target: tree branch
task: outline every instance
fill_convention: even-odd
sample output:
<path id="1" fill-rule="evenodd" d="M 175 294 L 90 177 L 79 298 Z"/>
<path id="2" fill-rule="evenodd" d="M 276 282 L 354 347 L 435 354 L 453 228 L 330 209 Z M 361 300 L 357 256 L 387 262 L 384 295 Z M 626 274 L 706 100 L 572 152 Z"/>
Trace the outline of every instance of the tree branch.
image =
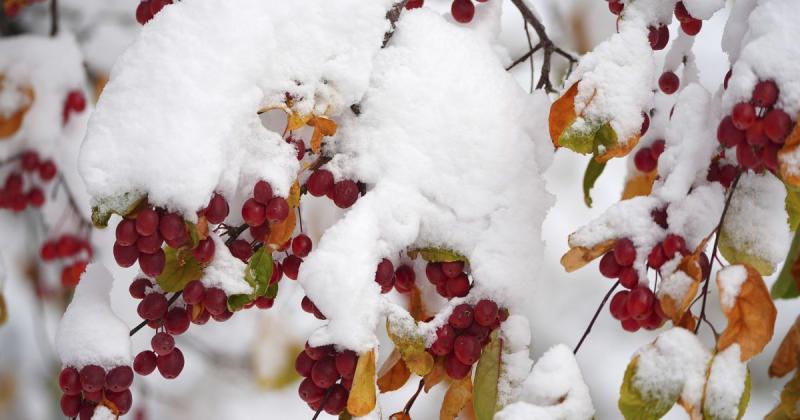
<path id="1" fill-rule="evenodd" d="M 604 297 L 597 309 L 594 315 L 581 338 L 579 342 L 573 351 L 574 354 L 576 354 L 591 331 L 602 309 L 609 298 L 614 291 L 619 285 L 619 281 L 617 281 L 609 290 Z"/>
<path id="2" fill-rule="evenodd" d="M 556 54 L 561 56 L 568 60 L 570 64 L 570 73 L 573 66 L 577 59 L 554 44 L 547 34 L 544 26 L 525 2 L 525 0 L 510 0 L 520 12 L 527 24 L 531 25 L 539 38 L 539 43 L 526 54 L 530 58 L 533 54 L 535 49 L 543 48 L 543 60 L 540 77 L 536 87 L 538 89 L 543 88 L 548 92 L 554 92 L 550 78 L 552 55 Z"/>

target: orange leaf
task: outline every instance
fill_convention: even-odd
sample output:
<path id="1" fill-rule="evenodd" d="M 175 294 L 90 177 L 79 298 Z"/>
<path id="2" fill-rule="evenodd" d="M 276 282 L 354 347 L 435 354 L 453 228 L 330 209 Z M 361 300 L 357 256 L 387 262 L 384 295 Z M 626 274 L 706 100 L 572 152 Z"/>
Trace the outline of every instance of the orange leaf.
<path id="1" fill-rule="evenodd" d="M 402 359 L 400 352 L 395 348 L 379 370 L 377 382 L 378 387 L 381 393 L 385 393 L 399 389 L 407 382 L 411 374 L 410 370 Z"/>
<path id="2" fill-rule="evenodd" d="M 779 150 L 778 155 L 780 173 L 783 180 L 789 184 L 796 186 L 800 186 L 800 167 L 797 167 L 796 163 L 796 159 L 793 159 L 792 156 L 800 145 L 800 124 L 796 124 L 790 134 L 785 141 L 784 146 Z"/>
<path id="3" fill-rule="evenodd" d="M 294 209 L 298 207 L 300 202 L 301 194 L 301 190 L 299 182 L 295 181 L 290 188 L 290 191 L 287 198 L 287 202 L 290 208 L 290 209 Z"/>
<path id="4" fill-rule="evenodd" d="M 295 228 L 296 222 L 296 211 L 290 210 L 286 219 L 282 222 L 276 224 L 270 225 L 270 230 L 268 234 L 266 243 L 274 249 L 278 249 L 291 238 Z"/>
<path id="5" fill-rule="evenodd" d="M 597 156 L 596 160 L 601 163 L 606 162 L 615 157 L 622 157 L 628 155 L 631 150 L 638 144 L 641 136 L 640 134 L 636 134 L 623 143 L 618 141 L 607 148 L 605 152 Z"/>
<path id="6" fill-rule="evenodd" d="M 287 127 L 287 131 L 293 131 L 298 129 L 306 125 L 309 121 L 313 119 L 313 115 L 311 114 L 303 115 L 297 114 L 291 111 L 287 111 L 288 115 Z"/>
<path id="7" fill-rule="evenodd" d="M 201 214 L 198 218 L 198 221 L 196 225 L 196 230 L 198 235 L 198 239 L 201 241 L 207 239 L 209 230 L 208 227 L 208 223 L 205 215 Z"/>
<path id="8" fill-rule="evenodd" d="M 782 377 L 793 370 L 797 368 L 800 355 L 800 317 L 798 317 L 782 341 L 769 367 L 769 377 Z"/>
<path id="9" fill-rule="evenodd" d="M 201 303 L 193 305 L 192 304 L 191 319 L 193 320 L 197 319 L 202 313 L 204 309 L 204 305 Z"/>
<path id="10" fill-rule="evenodd" d="M 558 141 L 562 133 L 569 127 L 570 127 L 577 118 L 574 105 L 574 101 L 578 91 L 578 86 L 579 82 L 576 82 L 558 99 L 551 106 L 549 117 L 549 128 L 551 139 L 555 148 L 560 147 Z"/>
<path id="11" fill-rule="evenodd" d="M 376 404 L 376 396 L 375 381 L 376 369 L 375 354 L 373 350 L 360 355 L 356 368 L 351 389 L 347 403 L 347 411 L 354 416 L 358 417 L 367 415 L 373 410 Z"/>
<path id="12" fill-rule="evenodd" d="M 692 311 L 687 311 L 678 322 L 673 324 L 677 327 L 680 327 L 690 331 L 694 331 L 694 330 L 697 325 L 698 319 L 690 312 Z"/>
<path id="13" fill-rule="evenodd" d="M 409 301 L 409 312 L 413 318 L 417 321 L 424 321 L 427 317 L 427 315 L 419 288 L 415 284 L 410 292 Z"/>
<path id="14" fill-rule="evenodd" d="M 440 420 L 454 420 L 469 402 L 472 397 L 472 386 L 471 375 L 467 375 L 465 378 L 451 382 L 450 386 L 445 394 L 440 411 Z"/>
<path id="15" fill-rule="evenodd" d="M 710 236 L 704 239 L 692 254 L 683 257 L 677 269 L 692 280 L 691 284 L 680 301 L 676 301 L 674 297 L 663 292 L 659 296 L 661 307 L 665 314 L 676 324 L 684 317 L 685 313 L 695 298 L 701 284 L 704 279 L 702 269 L 699 262 L 701 255 L 705 249 Z"/>
<path id="16" fill-rule="evenodd" d="M 646 173 L 640 173 L 638 172 L 632 177 L 627 180 L 622 195 L 622 200 L 625 200 L 639 196 L 646 196 L 650 194 L 652 190 L 652 187 L 657 176 L 657 170 Z"/>
<path id="17" fill-rule="evenodd" d="M 435 363 L 432 369 L 428 374 L 423 377 L 424 381 L 424 389 L 427 394 L 433 387 L 441 382 L 446 376 L 446 370 L 444 364 L 444 357 L 440 356 L 436 358 Z"/>
<path id="18" fill-rule="evenodd" d="M 323 136 L 331 136 L 335 134 L 337 130 L 337 126 L 336 122 L 324 116 L 315 117 L 308 121 L 308 125 L 314 126 L 314 129 L 311 140 L 311 149 L 314 153 L 318 153 L 321 149 Z"/>
<path id="19" fill-rule="evenodd" d="M 18 131 L 21 126 L 25 116 L 32 104 L 35 96 L 32 88 L 28 86 L 25 86 L 20 89 L 22 93 L 26 98 L 23 106 L 10 115 L 6 116 L 0 113 L 0 140 L 10 137 Z M 4 76 L 0 73 L 0 90 L 2 90 L 4 85 Z"/>
<path id="20" fill-rule="evenodd" d="M 760 353 L 773 336 L 777 312 L 766 285 L 760 273 L 749 265 L 743 264 L 739 266 L 745 267 L 747 276 L 741 286 L 735 300 L 731 306 L 727 306 L 724 301 L 724 295 L 736 293 L 726 289 L 728 283 L 721 280 L 727 271 L 738 266 L 730 266 L 719 272 L 717 276 L 717 283 L 722 302 L 722 309 L 728 320 L 728 325 L 718 340 L 718 350 L 722 351 L 734 343 L 738 343 L 741 348 L 741 360 L 746 361 Z"/>
<path id="21" fill-rule="evenodd" d="M 561 263 L 567 272 L 572 272 L 584 266 L 593 260 L 603 255 L 607 252 L 612 249 L 616 241 L 614 238 L 595 245 L 591 248 L 587 248 L 582 246 L 575 246 L 562 256 Z"/>

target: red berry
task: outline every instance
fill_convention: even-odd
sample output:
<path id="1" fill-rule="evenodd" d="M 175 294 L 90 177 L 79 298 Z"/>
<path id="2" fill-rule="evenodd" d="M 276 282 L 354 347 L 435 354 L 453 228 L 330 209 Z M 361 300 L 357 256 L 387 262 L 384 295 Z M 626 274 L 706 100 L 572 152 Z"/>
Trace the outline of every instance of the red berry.
<path id="1" fill-rule="evenodd" d="M 152 282 L 146 278 L 138 278 L 131 283 L 129 287 L 129 292 L 131 296 L 137 299 L 143 299 L 146 295 L 146 289 L 153 286 Z"/>
<path id="2" fill-rule="evenodd" d="M 302 381 L 298 389 L 298 392 L 302 400 L 308 403 L 316 402 L 321 401 L 326 393 L 326 389 L 321 388 L 314 384 L 313 380 L 308 377 Z"/>
<path id="3" fill-rule="evenodd" d="M 756 120 L 756 112 L 755 107 L 751 104 L 746 102 L 742 102 L 737 104 L 733 107 L 731 116 L 733 124 L 738 130 L 745 130 L 751 126 Z"/>
<path id="4" fill-rule="evenodd" d="M 130 267 L 136 262 L 139 257 L 139 252 L 136 246 L 122 246 L 117 243 L 115 243 L 113 247 L 113 253 L 116 263 L 121 266 L 126 268 Z"/>
<path id="5" fill-rule="evenodd" d="M 136 373 L 143 376 L 150 375 L 156 367 L 156 354 L 151 351 L 147 350 L 139 353 L 135 358 L 133 364 L 133 368 Z"/>
<path id="6" fill-rule="evenodd" d="M 69 91 L 66 101 L 66 108 L 70 110 L 70 111 L 81 112 L 85 109 L 86 103 L 85 97 L 82 92 L 77 90 Z"/>
<path id="7" fill-rule="evenodd" d="M 782 110 L 777 108 L 768 112 L 764 117 L 764 130 L 767 136 L 772 141 L 777 144 L 782 144 L 792 129 L 792 121 L 790 116 Z"/>
<path id="8" fill-rule="evenodd" d="M 66 394 L 61 397 L 60 402 L 60 406 L 62 413 L 66 417 L 70 418 L 78 416 L 81 406 L 81 402 L 82 400 L 80 395 L 72 395 Z"/>
<path id="9" fill-rule="evenodd" d="M 45 197 L 43 191 L 37 187 L 33 187 L 28 193 L 26 197 L 28 203 L 35 208 L 39 208 L 42 207 L 45 201 Z"/>
<path id="10" fill-rule="evenodd" d="M 448 322 L 453 328 L 462 329 L 468 328 L 472 323 L 473 321 L 473 308 L 468 304 L 460 304 L 455 307 L 452 312 L 448 320 Z"/>
<path id="11" fill-rule="evenodd" d="M 163 249 L 158 249 L 155 253 L 149 254 L 141 253 L 139 256 L 139 262 L 140 268 L 145 275 L 152 277 L 156 277 L 163 272 L 166 262 L 166 257 Z"/>
<path id="12" fill-rule="evenodd" d="M 408 0 L 405 6 L 406 10 L 410 10 L 423 7 L 424 3 L 424 0 Z"/>
<path id="13" fill-rule="evenodd" d="M 610 303 L 609 307 L 612 317 L 618 320 L 622 321 L 630 318 L 630 314 L 628 313 L 627 304 L 629 293 L 628 291 L 620 291 L 615 294 L 612 299 Z"/>
<path id="14" fill-rule="evenodd" d="M 756 169 L 761 162 L 760 157 L 751 146 L 745 145 L 741 145 L 736 148 L 736 154 L 737 160 L 739 164 L 742 168 L 748 169 Z"/>
<path id="15" fill-rule="evenodd" d="M 288 203 L 285 198 L 279 197 L 275 197 L 269 201 L 266 207 L 266 218 L 269 222 L 274 224 L 279 223 L 285 220 L 289 213 L 289 207 Z"/>
<path id="16" fill-rule="evenodd" d="M 262 310 L 269 309 L 274 305 L 274 299 L 263 296 L 261 296 L 256 299 L 254 303 L 257 308 Z"/>
<path id="17" fill-rule="evenodd" d="M 143 25 L 149 21 L 153 16 L 150 10 L 150 5 L 148 0 L 143 0 L 138 6 L 136 10 L 136 19 L 139 24 Z"/>
<path id="18" fill-rule="evenodd" d="M 445 370 L 448 376 L 454 379 L 462 379 L 466 377 L 471 370 L 471 366 L 463 363 L 452 353 L 447 355 L 445 359 Z"/>
<path id="19" fill-rule="evenodd" d="M 349 180 L 341 180 L 343 181 L 336 182 L 333 187 L 333 200 L 336 205 L 337 206 L 344 209 L 352 206 L 357 201 L 359 193 L 359 188 L 355 181 Z"/>
<path id="20" fill-rule="evenodd" d="M 34 151 L 29 151 L 22 152 L 21 157 L 21 164 L 23 171 L 27 172 L 31 172 L 36 170 L 39 164 L 39 158 L 38 154 Z"/>
<path id="21" fill-rule="evenodd" d="M 771 143 L 762 149 L 761 160 L 766 167 L 771 171 L 777 173 L 779 166 L 778 158 L 777 154 L 780 149 L 780 146 L 773 143 Z"/>
<path id="22" fill-rule="evenodd" d="M 668 234 L 664 240 L 662 245 L 664 253 L 667 258 L 671 258 L 677 253 L 681 253 L 686 251 L 686 244 L 684 238 L 678 235 L 674 234 Z"/>
<path id="23" fill-rule="evenodd" d="M 656 160 L 658 160 L 661 154 L 664 152 L 665 148 L 665 140 L 661 139 L 660 139 L 653 142 L 650 147 L 652 156 Z"/>
<path id="24" fill-rule="evenodd" d="M 205 289 L 205 295 L 203 301 L 206 310 L 212 315 L 222 315 L 227 309 L 227 296 L 224 291 L 215 287 Z"/>
<path id="25" fill-rule="evenodd" d="M 443 271 L 441 263 L 437 263 L 429 262 L 426 266 L 426 276 L 432 284 L 437 285 L 445 283 L 447 279 Z"/>
<path id="26" fill-rule="evenodd" d="M 678 21 L 681 22 L 686 21 L 690 19 L 693 19 L 687 10 L 683 2 L 680 1 L 675 4 L 674 13 Z"/>
<path id="27" fill-rule="evenodd" d="M 205 210 L 205 215 L 208 222 L 212 224 L 217 224 L 222 223 L 229 213 L 229 207 L 227 202 L 224 197 L 219 194 L 215 193 L 214 194 Z"/>
<path id="28" fill-rule="evenodd" d="M 152 235 L 148 236 L 140 236 L 137 241 L 136 246 L 140 253 L 147 254 L 151 254 L 155 253 L 160 250 L 164 242 L 160 234 L 156 230 Z"/>
<path id="29" fill-rule="evenodd" d="M 63 393 L 69 395 L 79 395 L 82 390 L 79 373 L 77 369 L 73 367 L 66 367 L 60 372 L 59 379 L 59 386 Z"/>
<path id="30" fill-rule="evenodd" d="M 311 373 L 315 360 L 308 356 L 308 355 L 305 351 L 301 351 L 298 355 L 295 361 L 295 369 L 297 373 L 301 376 L 306 378 L 310 377 Z"/>
<path id="31" fill-rule="evenodd" d="M 192 255 L 197 261 L 201 263 L 205 263 L 210 262 L 213 258 L 215 251 L 215 244 L 212 238 L 207 238 L 199 242 L 197 246 L 192 251 Z"/>
<path id="32" fill-rule="evenodd" d="M 464 263 L 461 261 L 453 261 L 451 262 L 442 262 L 441 267 L 442 271 L 446 277 L 450 278 L 454 278 L 460 275 L 464 270 Z"/>
<path id="33" fill-rule="evenodd" d="M 50 261 L 55 259 L 58 255 L 56 244 L 50 241 L 46 241 L 42 246 L 40 253 L 41 258 L 45 261 Z"/>
<path id="34" fill-rule="evenodd" d="M 52 180 L 55 176 L 57 172 L 56 166 L 52 160 L 47 160 L 39 163 L 38 169 L 39 177 L 44 181 L 48 181 Z"/>
<path id="35" fill-rule="evenodd" d="M 169 354 L 174 349 L 175 345 L 174 338 L 170 335 L 164 332 L 159 332 L 154 335 L 151 340 L 151 346 L 154 352 L 159 356 Z"/>
<path id="36" fill-rule="evenodd" d="M 333 385 L 339 378 L 339 374 L 336 368 L 335 362 L 333 357 L 324 357 L 316 362 L 312 369 L 311 378 L 316 386 L 326 389 Z"/>
<path id="37" fill-rule="evenodd" d="M 161 319 L 166 314 L 168 306 L 167 300 L 162 293 L 150 293 L 144 297 L 144 299 L 138 304 L 137 311 L 138 315 L 142 318 L 149 321 L 155 321 Z"/>
<path id="38" fill-rule="evenodd" d="M 473 3 L 469 0 L 453 0 L 451 7 L 451 13 L 454 19 L 455 20 L 460 23 L 467 23 L 471 22 L 474 16 L 475 11 L 475 7 Z"/>
<path id="39" fill-rule="evenodd" d="M 658 82 L 660 88 L 665 94 L 670 95 L 676 92 L 680 85 L 680 80 L 676 74 L 672 71 L 668 71 L 663 73 L 660 77 Z"/>
<path id="40" fill-rule="evenodd" d="M 211 316 L 214 320 L 218 322 L 222 322 L 226 321 L 232 317 L 233 313 L 227 309 L 226 309 L 221 313 L 216 315 L 212 314 Z"/>
<path id="41" fill-rule="evenodd" d="M 624 4 L 619 0 L 609 0 L 608 3 L 608 7 L 611 13 L 615 15 L 620 15 L 624 8 Z"/>
<path id="42" fill-rule="evenodd" d="M 717 138 L 720 143 L 721 144 L 726 147 L 734 147 L 745 142 L 745 133 L 734 125 L 732 117 L 728 116 L 723 119 L 720 123 L 717 130 Z"/>
<path id="43" fill-rule="evenodd" d="M 467 365 L 472 365 L 479 360 L 481 351 L 481 345 L 479 341 L 476 337 L 469 335 L 461 335 L 455 339 L 453 352 L 459 361 Z"/>
<path id="44" fill-rule="evenodd" d="M 345 350 L 335 356 L 335 364 L 337 371 L 342 378 L 352 378 L 354 374 L 356 366 L 357 361 L 357 357 L 356 353 L 350 350 Z"/>
<path id="45" fill-rule="evenodd" d="M 768 137 L 765 132 L 763 120 L 758 118 L 745 132 L 745 137 L 748 144 L 754 146 L 764 146 L 770 141 Z"/>
<path id="46" fill-rule="evenodd" d="M 137 215 L 135 222 L 135 229 L 140 236 L 150 236 L 157 232 L 159 224 L 159 217 L 157 212 L 150 208 L 143 208 Z"/>
<path id="47" fill-rule="evenodd" d="M 649 315 L 653 308 L 654 296 L 652 291 L 648 288 L 644 286 L 639 286 L 630 291 L 627 301 L 626 307 L 631 317 L 638 318 Z"/>
<path id="48" fill-rule="evenodd" d="M 474 317 L 475 323 L 482 326 L 489 327 L 493 325 L 498 316 L 499 309 L 496 303 L 490 300 L 484 299 L 476 303 L 474 310 Z"/>
<path id="49" fill-rule="evenodd" d="M 331 415 L 339 415 L 345 409 L 349 395 L 349 393 L 342 384 L 334 384 L 328 393 L 328 398 L 324 406 L 325 412 Z"/>
<path id="50" fill-rule="evenodd" d="M 334 178 L 331 172 L 325 169 L 319 169 L 311 174 L 306 184 L 307 190 L 312 196 L 319 197 L 326 195 L 334 186 Z"/>
<path id="51" fill-rule="evenodd" d="M 655 269 L 659 269 L 667 260 L 667 258 L 661 245 L 662 244 L 657 244 L 651 251 L 648 257 L 648 265 Z"/>
<path id="52" fill-rule="evenodd" d="M 691 19 L 683 21 L 679 24 L 683 32 L 690 36 L 694 36 L 699 33 L 702 27 L 702 20 L 691 18 Z"/>
<path id="53" fill-rule="evenodd" d="M 135 244 L 139 236 L 136 230 L 136 224 L 134 220 L 130 219 L 124 219 L 116 226 L 116 241 L 120 246 L 127 247 Z"/>
<path id="54" fill-rule="evenodd" d="M 470 289 L 470 285 L 468 277 L 463 272 L 460 275 L 454 278 L 448 279 L 445 285 L 448 297 L 463 297 L 467 295 Z"/>
<path id="55" fill-rule="evenodd" d="M 130 409 L 132 405 L 132 392 L 128 389 L 117 392 L 111 391 L 105 393 L 105 398 L 115 405 L 120 415 L 126 414 Z"/>
<path id="56" fill-rule="evenodd" d="M 395 273 L 395 280 L 394 285 L 398 292 L 403 293 L 407 293 L 411 291 L 414 286 L 415 280 L 415 273 L 412 267 L 405 265 L 401 265 Z"/>
<path id="57" fill-rule="evenodd" d="M 106 388 L 114 392 L 121 392 L 130 388 L 133 381 L 133 370 L 128 366 L 117 366 L 109 371 L 106 377 Z"/>
<path id="58" fill-rule="evenodd" d="M 306 341 L 305 348 L 305 352 L 314 360 L 320 360 L 330 355 L 333 349 L 333 347 L 329 345 L 327 346 L 315 347 L 309 346 L 311 345 Z"/>
<path id="59" fill-rule="evenodd" d="M 391 261 L 385 258 L 383 258 L 378 265 L 376 270 L 375 277 L 375 282 L 379 284 L 383 288 L 391 288 L 394 283 L 394 267 Z"/>
<path id="60" fill-rule="evenodd" d="M 616 278 L 619 276 L 621 268 L 616 259 L 614 251 L 610 251 L 605 254 L 601 259 L 599 263 L 599 270 L 602 275 L 608 278 Z"/>
<path id="61" fill-rule="evenodd" d="M 170 353 L 162 356 L 158 356 L 156 360 L 156 365 L 160 374 L 166 379 L 172 379 L 178 376 L 184 367 L 184 358 L 180 349 L 174 348 Z"/>
<path id="62" fill-rule="evenodd" d="M 184 288 L 182 295 L 184 301 L 188 304 L 193 305 L 201 303 L 204 299 L 205 295 L 205 288 L 202 283 L 198 280 L 193 280 L 187 284 Z"/>
<path id="63" fill-rule="evenodd" d="M 282 265 L 284 275 L 290 279 L 297 280 L 299 272 L 299 268 L 303 261 L 302 259 L 294 255 L 290 255 L 284 259 Z"/>
<path id="64" fill-rule="evenodd" d="M 166 213 L 159 219 L 159 231 L 161 235 L 165 240 L 169 241 L 178 239 L 187 232 L 183 219 L 178 215 L 174 213 Z"/>
<path id="65" fill-rule="evenodd" d="M 104 388 L 105 384 L 106 373 L 102 367 L 95 365 L 87 365 L 80 370 L 79 375 L 81 385 L 83 392 L 93 392 L 100 391 Z"/>
<path id="66" fill-rule="evenodd" d="M 621 324 L 624 330 L 630 332 L 635 332 L 639 330 L 640 329 L 640 325 L 638 321 L 632 318 L 630 318 L 622 321 L 621 320 Z"/>
<path id="67" fill-rule="evenodd" d="M 662 326 L 665 320 L 660 315 L 657 310 L 653 310 L 648 317 L 643 320 L 640 324 L 644 329 L 649 330 L 653 330 L 657 329 Z M 658 307 L 657 301 L 654 306 Z"/>
<path id="68" fill-rule="evenodd" d="M 621 269 L 619 279 L 620 283 L 624 288 L 632 289 L 638 285 L 639 279 L 637 270 L 632 267 L 625 267 Z"/>
<path id="69" fill-rule="evenodd" d="M 247 262 L 252 255 L 253 251 L 250 245 L 247 241 L 241 239 L 237 239 L 230 244 L 229 249 L 230 253 L 235 257 L 239 259 L 244 262 Z"/>
<path id="70" fill-rule="evenodd" d="M 773 80 L 767 80 L 758 82 L 755 86 L 752 95 L 752 101 L 756 106 L 766 108 L 772 107 L 776 103 L 779 96 L 779 89 Z"/>
<path id="71" fill-rule="evenodd" d="M 292 253 L 297 256 L 302 258 L 307 256 L 310 252 L 312 248 L 312 242 L 310 238 L 306 235 L 301 233 L 292 240 Z"/>
<path id="72" fill-rule="evenodd" d="M 253 189 L 253 197 L 256 202 L 266 205 L 270 200 L 273 196 L 273 191 L 271 185 L 267 182 L 263 180 L 259 180 L 255 185 Z"/>
<path id="73" fill-rule="evenodd" d="M 649 148 L 645 147 L 638 150 L 634 157 L 634 163 L 636 167 L 639 171 L 647 173 L 652 171 L 656 169 L 657 165 L 657 160 L 653 156 L 652 152 Z"/>
<path id="74" fill-rule="evenodd" d="M 658 41 L 656 45 L 655 50 L 660 50 L 664 49 L 667 45 L 670 37 L 669 30 L 668 26 L 662 24 L 658 29 Z"/>
<path id="75" fill-rule="evenodd" d="M 635 260 L 636 254 L 636 250 L 631 240 L 627 238 L 623 238 L 616 241 L 614 248 L 613 253 L 615 260 L 619 265 L 624 267 L 631 266 Z"/>
<path id="76" fill-rule="evenodd" d="M 181 307 L 174 307 L 168 311 L 165 320 L 164 325 L 166 332 L 172 335 L 180 335 L 187 331 L 190 325 L 191 318 L 187 310 Z"/>
<path id="77" fill-rule="evenodd" d="M 251 226 L 258 226 L 264 223 L 267 217 L 266 206 L 258 202 L 254 198 L 250 198 L 243 204 L 241 212 L 242 217 L 245 222 L 246 223 Z"/>

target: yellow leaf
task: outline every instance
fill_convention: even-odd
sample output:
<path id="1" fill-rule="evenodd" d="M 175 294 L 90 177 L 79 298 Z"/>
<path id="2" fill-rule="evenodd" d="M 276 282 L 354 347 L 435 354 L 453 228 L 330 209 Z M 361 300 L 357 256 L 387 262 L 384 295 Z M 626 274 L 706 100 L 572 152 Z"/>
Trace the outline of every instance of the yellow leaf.
<path id="1" fill-rule="evenodd" d="M 782 341 L 769 367 L 769 377 L 782 377 L 793 370 L 797 368 L 800 355 L 800 317 L 798 317 Z"/>
<path id="2" fill-rule="evenodd" d="M 622 200 L 625 200 L 639 196 L 646 196 L 650 194 L 658 172 L 655 170 L 647 173 L 642 173 L 638 172 L 632 177 L 627 180 L 622 195 Z"/>
<path id="3" fill-rule="evenodd" d="M 451 382 L 450 386 L 445 394 L 440 411 L 440 420 L 454 420 L 469 402 L 472 398 L 472 386 L 471 375 L 467 375 L 465 378 Z"/>
<path id="4" fill-rule="evenodd" d="M 762 275 L 766 276 L 770 275 L 774 272 L 775 268 L 770 262 L 756 255 L 754 251 L 750 248 L 749 244 L 739 243 L 731 239 L 727 231 L 727 227 L 723 225 L 720 235 L 718 247 L 719 251 L 724 258 L 732 264 L 747 264 L 753 267 Z"/>
<path id="5" fill-rule="evenodd" d="M 779 168 L 780 170 L 781 178 L 787 183 L 794 186 L 800 186 L 800 167 L 797 167 L 797 160 L 791 157 L 799 146 L 800 148 L 800 124 L 796 124 L 790 134 L 785 141 L 784 145 L 778 153 Z M 796 117 L 794 121 L 798 121 Z"/>
<path id="6" fill-rule="evenodd" d="M 290 210 L 286 219 L 282 222 L 276 224 L 270 225 L 270 229 L 268 234 L 266 243 L 273 249 L 279 249 L 290 239 L 294 231 L 296 223 L 296 211 Z"/>
<path id="7" fill-rule="evenodd" d="M 734 343 L 739 343 L 741 350 L 741 360 L 745 361 L 760 353 L 773 336 L 777 312 L 766 285 L 758 271 L 748 265 L 743 264 L 748 276 L 741 286 L 732 306 L 728 307 L 723 302 L 722 309 L 728 321 L 728 325 L 718 340 L 718 351 L 722 351 Z M 734 292 L 725 289 L 726 284 L 721 279 L 723 271 L 717 275 L 717 284 L 721 297 L 728 293 Z M 729 270 L 734 266 L 730 266 L 724 270 Z"/>
<path id="8" fill-rule="evenodd" d="M 434 386 L 435 386 L 441 382 L 446 376 L 446 370 L 444 364 L 445 359 L 442 355 L 436 358 L 434 365 L 432 369 L 428 374 L 423 377 L 424 381 L 424 389 L 427 394 Z"/>
<path id="9" fill-rule="evenodd" d="M 289 112 L 288 117 L 287 127 L 287 131 L 293 131 L 303 127 L 313 118 L 313 114 L 301 115 L 293 112 Z"/>
<path id="10" fill-rule="evenodd" d="M 0 326 L 2 326 L 7 321 L 8 317 L 6 302 L 5 301 L 4 296 L 0 291 Z"/>
<path id="11" fill-rule="evenodd" d="M 378 387 L 381 393 L 385 393 L 399 389 L 408 381 L 411 373 L 403 360 L 399 351 L 395 348 L 379 370 L 377 382 Z"/>
<path id="12" fill-rule="evenodd" d="M 561 257 L 561 263 L 567 272 L 571 272 L 581 268 L 593 260 L 603 255 L 612 249 L 617 239 L 611 239 L 595 245 L 591 248 L 587 248 L 582 246 L 574 246 L 566 253 Z"/>
<path id="13" fill-rule="evenodd" d="M 432 355 L 426 351 L 425 342 L 423 336 L 415 333 L 402 335 L 396 334 L 393 330 L 391 322 L 387 321 L 387 333 L 397 348 L 410 371 L 420 376 L 424 376 L 432 370 L 434 365 L 434 361 Z"/>
<path id="14" fill-rule="evenodd" d="M 198 237 L 198 240 L 202 241 L 208 238 L 208 231 L 209 233 L 208 224 L 205 214 L 201 214 L 198 218 L 198 222 L 195 226 Z"/>
<path id="15" fill-rule="evenodd" d="M 17 88 L 25 98 L 23 101 L 23 106 L 18 109 L 10 115 L 5 116 L 0 112 L 0 141 L 10 137 L 18 131 L 21 126 L 27 112 L 32 105 L 35 95 L 33 89 L 28 86 L 22 86 L 24 87 Z M 0 73 L 0 91 L 2 91 L 4 86 L 4 76 Z"/>
<path id="16" fill-rule="evenodd" d="M 414 284 L 409 296 L 409 312 L 413 318 L 417 321 L 425 321 L 428 316 L 424 306 L 424 303 L 419 288 Z"/>
<path id="17" fill-rule="evenodd" d="M 315 128 L 314 129 L 311 140 L 311 150 L 315 153 L 319 153 L 321 149 L 323 136 L 331 136 L 335 134 L 337 130 L 337 126 L 336 122 L 324 116 L 314 117 L 307 123 Z"/>
<path id="18" fill-rule="evenodd" d="M 292 185 L 289 193 L 287 198 L 287 202 L 290 208 L 290 209 L 294 209 L 298 207 L 300 202 L 301 194 L 301 190 L 299 182 L 295 181 Z"/>
<path id="19" fill-rule="evenodd" d="M 428 247 L 424 248 L 417 248 L 407 251 L 407 255 L 414 260 L 419 254 L 426 262 L 448 262 L 461 261 L 468 265 L 468 259 L 464 256 L 453 250 L 443 248 Z"/>
<path id="20" fill-rule="evenodd" d="M 376 397 L 375 381 L 376 369 L 375 354 L 373 349 L 359 356 L 355 372 L 352 385 L 347 403 L 347 411 L 354 416 L 358 417 L 367 415 L 373 410 L 376 404 Z"/>

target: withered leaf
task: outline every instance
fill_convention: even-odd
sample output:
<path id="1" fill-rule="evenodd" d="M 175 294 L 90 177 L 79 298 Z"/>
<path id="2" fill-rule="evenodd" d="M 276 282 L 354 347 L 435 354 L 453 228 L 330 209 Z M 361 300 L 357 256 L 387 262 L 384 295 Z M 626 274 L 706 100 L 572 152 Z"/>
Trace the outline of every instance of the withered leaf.
<path id="1" fill-rule="evenodd" d="M 800 355 L 800 315 L 796 320 L 783 339 L 769 367 L 769 377 L 782 377 L 793 370 L 797 368 Z"/>
<path id="2" fill-rule="evenodd" d="M 411 373 L 403 360 L 399 351 L 395 348 L 378 371 L 377 385 L 381 393 L 385 393 L 399 389 L 407 382 L 410 377 Z"/>
<path id="3" fill-rule="evenodd" d="M 622 195 L 622 200 L 630 199 L 639 196 L 646 196 L 650 194 L 658 172 L 655 170 L 647 173 L 638 173 L 626 181 Z"/>
<path id="4" fill-rule="evenodd" d="M 347 404 L 347 411 L 354 416 L 358 417 L 367 415 L 373 410 L 376 404 L 375 376 L 376 372 L 375 352 L 371 350 L 359 356 L 357 363 L 352 385 Z"/>
<path id="5" fill-rule="evenodd" d="M 561 257 L 561 263 L 567 272 L 571 272 L 581 268 L 593 260 L 603 255 L 612 249 L 616 241 L 614 238 L 595 245 L 591 248 L 587 248 L 582 246 L 574 246 L 566 253 Z"/>
<path id="6" fill-rule="evenodd" d="M 311 118 L 307 123 L 315 128 L 314 129 L 311 140 L 311 150 L 315 153 L 319 153 L 321 149 L 323 136 L 333 136 L 337 130 L 337 125 L 335 121 L 323 116 Z"/>
<path id="7" fill-rule="evenodd" d="M 442 382 L 442 381 L 446 376 L 446 370 L 444 364 L 445 359 L 442 355 L 436 358 L 435 363 L 432 369 L 428 374 L 423 377 L 424 381 L 424 390 L 427 394 L 433 387 Z"/>
<path id="8" fill-rule="evenodd" d="M 800 167 L 797 167 L 797 160 L 791 157 L 799 146 L 800 148 L 800 124 L 796 124 L 790 134 L 785 141 L 783 147 L 779 150 L 778 155 L 779 166 L 781 177 L 787 183 L 794 186 L 800 186 Z"/>
<path id="9" fill-rule="evenodd" d="M 445 394 L 440 411 L 440 420 L 454 420 L 469 402 L 472 397 L 472 384 L 471 375 L 467 375 L 465 378 L 451 382 L 450 386 Z"/>

